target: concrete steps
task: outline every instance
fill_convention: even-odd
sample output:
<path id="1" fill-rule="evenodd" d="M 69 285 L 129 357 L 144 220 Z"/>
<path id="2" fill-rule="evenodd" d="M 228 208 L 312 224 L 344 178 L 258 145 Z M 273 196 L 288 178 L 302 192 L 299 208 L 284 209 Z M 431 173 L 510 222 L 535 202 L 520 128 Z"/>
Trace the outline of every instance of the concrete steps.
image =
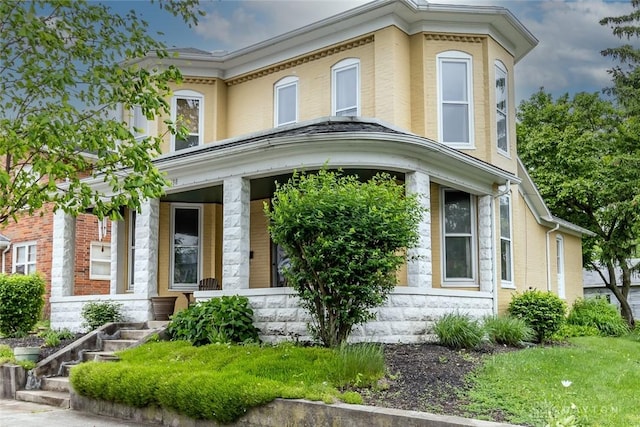
<path id="1" fill-rule="evenodd" d="M 80 359 L 64 364 L 60 372 L 65 376 L 39 376 L 40 385 L 38 389 L 16 391 L 16 400 L 42 404 L 63 408 L 70 408 L 70 385 L 68 376 L 71 368 L 79 363 L 90 361 L 115 361 L 120 360 L 115 353 L 139 344 L 152 334 L 157 333 L 160 328 L 166 327 L 167 322 L 147 322 L 146 327 L 131 328 L 124 326 L 116 330 L 110 329 L 110 333 L 95 342 L 100 343 L 101 349 L 83 347 L 81 352 L 76 351 L 80 355 Z"/>

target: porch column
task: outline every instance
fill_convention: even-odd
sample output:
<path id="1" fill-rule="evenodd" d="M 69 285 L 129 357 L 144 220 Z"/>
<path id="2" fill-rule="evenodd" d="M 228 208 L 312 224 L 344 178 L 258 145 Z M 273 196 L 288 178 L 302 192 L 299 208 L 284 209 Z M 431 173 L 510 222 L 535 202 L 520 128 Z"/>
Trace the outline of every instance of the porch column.
<path id="1" fill-rule="evenodd" d="M 159 215 L 160 203 L 158 199 L 148 199 L 141 204 L 141 212 L 136 215 L 135 234 L 135 242 L 136 242 L 134 263 L 135 267 L 134 280 L 134 294 L 148 298 L 149 297 L 157 296 L 158 255 Z"/>
<path id="2" fill-rule="evenodd" d="M 494 242 L 492 224 L 493 217 L 492 212 L 493 201 L 491 195 L 485 195 L 478 198 L 479 224 L 478 236 L 479 242 L 479 281 L 480 291 L 492 292 L 493 288 L 493 267 L 494 263 L 493 259 L 494 253 L 493 248 Z"/>
<path id="3" fill-rule="evenodd" d="M 223 184 L 223 220 L 222 289 L 249 289 L 249 263 L 250 241 L 250 180 L 240 177 L 234 177 L 225 180 Z"/>
<path id="4" fill-rule="evenodd" d="M 54 298 L 73 295 L 74 289 L 75 252 L 76 232 L 76 218 L 70 215 L 61 210 L 58 210 L 54 213 L 53 220 L 52 255 L 51 278 L 51 297 Z"/>
<path id="5" fill-rule="evenodd" d="M 118 293 L 118 267 L 120 259 L 119 256 L 120 252 L 118 247 L 123 229 L 120 225 L 121 225 L 122 221 L 111 221 L 111 269 L 110 274 L 111 278 L 109 282 L 109 294 L 114 295 Z"/>
<path id="6" fill-rule="evenodd" d="M 405 174 L 405 184 L 407 194 L 418 194 L 418 200 L 420 204 L 426 211 L 418 225 L 419 239 L 416 247 L 408 250 L 407 255 L 409 260 L 407 264 L 407 283 L 408 287 L 432 288 L 432 260 L 431 237 L 430 194 L 430 176 L 422 172 L 416 171 Z M 412 256 L 418 258 L 411 260 Z"/>

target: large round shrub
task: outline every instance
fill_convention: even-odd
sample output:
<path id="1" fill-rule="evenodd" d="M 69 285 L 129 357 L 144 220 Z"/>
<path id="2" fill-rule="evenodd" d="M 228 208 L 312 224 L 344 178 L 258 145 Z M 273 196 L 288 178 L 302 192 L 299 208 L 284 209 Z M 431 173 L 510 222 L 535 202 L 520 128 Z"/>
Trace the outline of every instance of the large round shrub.
<path id="1" fill-rule="evenodd" d="M 552 335 L 561 327 L 564 322 L 566 310 L 566 303 L 556 295 L 550 292 L 544 292 L 534 289 L 519 293 L 514 295 L 509 305 L 508 311 L 511 315 L 525 320 L 534 331 L 538 342 L 545 342 L 549 341 Z"/>
<path id="2" fill-rule="evenodd" d="M 0 334 L 11 337 L 17 337 L 25 335 L 30 331 L 41 318 L 44 301 L 45 286 L 44 281 L 38 274 L 26 275 L 9 275 L 0 274 Z"/>
<path id="3" fill-rule="evenodd" d="M 628 333 L 629 329 L 627 323 L 621 316 L 616 306 L 613 305 L 603 298 L 590 298 L 588 299 L 579 299 L 575 301 L 567 318 L 567 322 L 572 325 L 581 326 L 593 327 L 597 328 L 601 335 L 608 336 L 620 336 Z"/>

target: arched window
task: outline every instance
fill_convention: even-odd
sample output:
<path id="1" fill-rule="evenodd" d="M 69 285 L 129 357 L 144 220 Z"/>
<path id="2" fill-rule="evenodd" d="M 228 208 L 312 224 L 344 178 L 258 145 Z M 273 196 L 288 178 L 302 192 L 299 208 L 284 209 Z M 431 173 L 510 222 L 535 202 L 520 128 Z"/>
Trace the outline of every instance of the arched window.
<path id="1" fill-rule="evenodd" d="M 289 76 L 281 79 L 274 85 L 274 125 L 275 127 L 292 123 L 296 123 L 298 120 L 298 78 L 294 76 Z"/>
<path id="2" fill-rule="evenodd" d="M 177 125 L 186 127 L 188 131 L 186 137 L 179 137 L 173 134 L 171 147 L 172 151 L 176 151 L 199 145 L 203 143 L 203 136 L 204 98 L 201 93 L 190 90 L 176 91 L 172 99 L 171 112 L 171 118 Z"/>
<path id="3" fill-rule="evenodd" d="M 332 67 L 332 115 L 339 116 L 360 116 L 360 74 L 359 72 L 360 62 L 358 58 L 348 58 L 339 62 Z"/>
<path id="4" fill-rule="evenodd" d="M 473 128 L 472 57 L 464 52 L 454 51 L 441 52 L 437 57 L 438 94 L 439 138 L 441 142 L 459 148 L 474 148 Z"/>
<path id="5" fill-rule="evenodd" d="M 500 61 L 495 61 L 495 85 L 496 107 L 497 148 L 500 153 L 507 155 L 509 155 L 508 121 L 508 76 L 506 66 Z"/>

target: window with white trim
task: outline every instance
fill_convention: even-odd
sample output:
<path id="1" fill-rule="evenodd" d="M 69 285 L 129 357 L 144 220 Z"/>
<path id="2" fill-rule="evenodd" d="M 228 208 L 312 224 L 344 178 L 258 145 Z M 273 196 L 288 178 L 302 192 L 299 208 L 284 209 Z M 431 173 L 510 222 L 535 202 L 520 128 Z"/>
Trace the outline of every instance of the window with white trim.
<path id="1" fill-rule="evenodd" d="M 15 243 L 13 247 L 12 266 L 12 273 L 23 274 L 30 274 L 36 272 L 36 261 L 37 249 L 36 242 Z"/>
<path id="2" fill-rule="evenodd" d="M 274 87 L 274 98 L 275 102 L 274 109 L 274 125 L 275 127 L 298 122 L 298 78 L 293 76 L 288 76 L 278 81 Z"/>
<path id="3" fill-rule="evenodd" d="M 450 189 L 442 189 L 441 215 L 443 227 L 443 275 L 445 283 L 451 285 L 476 286 L 476 249 L 477 243 L 475 203 L 475 199 L 471 194 L 461 191 Z"/>
<path id="4" fill-rule="evenodd" d="M 513 281 L 513 252 L 512 237 L 511 214 L 511 198 L 510 194 L 504 194 L 499 199 L 500 221 L 500 242 L 501 276 L 502 286 L 507 287 L 512 287 Z"/>
<path id="5" fill-rule="evenodd" d="M 141 106 L 135 106 L 130 110 L 129 119 L 129 123 L 130 129 L 135 138 L 145 138 L 148 134 L 148 121 L 142 110 Z"/>
<path id="6" fill-rule="evenodd" d="M 128 272 L 127 287 L 126 292 L 134 292 L 135 276 L 135 264 L 136 228 L 136 224 L 137 212 L 134 210 L 129 210 L 128 244 Z"/>
<path id="7" fill-rule="evenodd" d="M 465 53 L 457 51 L 449 51 L 437 55 L 439 135 L 440 141 L 446 144 L 462 148 L 470 148 L 474 146 L 473 133 L 472 57 Z"/>
<path id="8" fill-rule="evenodd" d="M 201 273 L 201 232 L 202 228 L 201 219 L 201 206 L 185 205 L 172 205 L 171 274 L 171 289 L 180 290 L 196 290 Z"/>
<path id="9" fill-rule="evenodd" d="M 355 58 L 349 58 L 339 62 L 332 67 L 332 115 L 339 116 L 360 116 L 359 100 L 360 96 L 360 74 L 359 76 L 360 61 Z"/>
<path id="10" fill-rule="evenodd" d="M 111 276 L 111 247 L 110 243 L 100 242 L 91 242 L 90 247 L 90 280 L 110 280 Z"/>
<path id="11" fill-rule="evenodd" d="M 171 119 L 175 122 L 178 127 L 186 127 L 187 133 L 185 137 L 180 137 L 176 135 L 172 135 L 172 152 L 199 145 L 203 143 L 204 101 L 202 94 L 189 90 L 176 91 L 172 99 L 171 114 Z"/>
<path id="12" fill-rule="evenodd" d="M 566 297 L 565 292 L 565 280 L 564 249 L 564 242 L 562 236 L 556 236 L 556 262 L 557 276 L 558 296 L 563 299 Z"/>
<path id="13" fill-rule="evenodd" d="M 503 63 L 499 61 L 496 61 L 495 66 L 495 85 L 496 107 L 497 150 L 501 153 L 509 156 L 508 129 L 508 114 L 507 116 L 508 87 L 507 70 Z"/>

